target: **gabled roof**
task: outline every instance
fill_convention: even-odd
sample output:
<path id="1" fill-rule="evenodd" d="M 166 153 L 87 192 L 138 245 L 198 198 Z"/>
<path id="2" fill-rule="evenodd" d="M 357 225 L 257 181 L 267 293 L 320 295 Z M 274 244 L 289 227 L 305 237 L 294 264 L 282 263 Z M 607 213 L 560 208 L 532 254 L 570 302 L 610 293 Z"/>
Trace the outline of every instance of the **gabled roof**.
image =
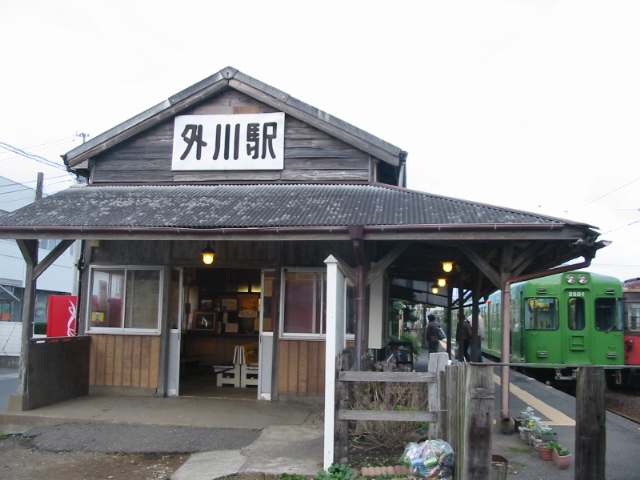
<path id="1" fill-rule="evenodd" d="M 230 66 L 220 71 L 111 129 L 91 139 L 62 156 L 66 165 L 72 169 L 83 168 L 84 162 L 93 156 L 117 145 L 123 141 L 164 121 L 228 89 L 235 89 L 255 99 L 311 125 L 345 142 L 395 166 L 399 165 L 399 157 L 406 155 L 401 149 L 356 127 L 249 76 Z"/>
<path id="2" fill-rule="evenodd" d="M 38 232 L 61 233 L 105 232 L 114 230 L 177 233 L 232 229 L 243 229 L 246 234 L 255 233 L 256 229 L 275 229 L 279 233 L 289 230 L 304 231 L 321 230 L 327 232 L 346 231 L 347 226 L 360 225 L 370 232 L 441 232 L 482 231 L 491 236 L 504 236 L 507 231 L 521 231 L 524 238 L 544 232 L 555 238 L 579 238 L 595 235 L 588 225 L 525 212 L 377 184 L 371 185 L 331 184 L 252 184 L 248 185 L 178 185 L 94 186 L 72 187 L 0 218 L 0 235 L 38 236 Z"/>

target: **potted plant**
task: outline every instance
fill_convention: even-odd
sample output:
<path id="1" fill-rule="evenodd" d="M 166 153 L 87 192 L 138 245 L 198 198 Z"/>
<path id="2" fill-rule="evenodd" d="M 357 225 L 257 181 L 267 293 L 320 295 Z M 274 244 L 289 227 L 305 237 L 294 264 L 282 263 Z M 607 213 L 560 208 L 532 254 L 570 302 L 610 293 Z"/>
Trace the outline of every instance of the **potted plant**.
<path id="1" fill-rule="evenodd" d="M 552 459 L 557 468 L 563 470 L 568 468 L 571 462 L 572 456 L 570 450 L 566 449 L 559 445 L 552 450 Z"/>
<path id="2" fill-rule="evenodd" d="M 544 442 L 548 442 L 557 441 L 557 433 L 555 433 L 551 427 L 545 425 L 539 424 L 539 438 Z"/>
<path id="3" fill-rule="evenodd" d="M 551 447 L 550 443 L 540 443 L 535 446 L 536 449 L 539 453 L 540 457 L 542 460 L 551 461 L 552 459 L 552 452 L 556 451 L 555 449 Z"/>

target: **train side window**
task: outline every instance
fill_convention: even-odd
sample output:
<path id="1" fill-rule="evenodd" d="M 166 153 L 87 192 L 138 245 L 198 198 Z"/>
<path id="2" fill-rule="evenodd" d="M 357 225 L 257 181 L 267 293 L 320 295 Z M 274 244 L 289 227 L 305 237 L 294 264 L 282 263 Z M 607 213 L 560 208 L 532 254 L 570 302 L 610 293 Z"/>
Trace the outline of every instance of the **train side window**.
<path id="1" fill-rule="evenodd" d="M 621 331 L 623 326 L 623 322 L 621 304 L 619 299 L 611 298 L 595 298 L 595 325 L 597 330 L 602 331 Z"/>
<path id="2" fill-rule="evenodd" d="M 558 301 L 554 298 L 526 298 L 525 327 L 526 330 L 554 330 L 558 329 Z"/>
<path id="3" fill-rule="evenodd" d="M 640 333 L 640 303 L 628 303 L 627 306 L 628 311 L 627 316 L 627 330 L 631 332 Z"/>
<path id="4" fill-rule="evenodd" d="M 585 305 L 584 298 L 580 297 L 572 297 L 568 299 L 568 328 L 575 331 L 578 330 L 584 330 L 585 326 Z"/>

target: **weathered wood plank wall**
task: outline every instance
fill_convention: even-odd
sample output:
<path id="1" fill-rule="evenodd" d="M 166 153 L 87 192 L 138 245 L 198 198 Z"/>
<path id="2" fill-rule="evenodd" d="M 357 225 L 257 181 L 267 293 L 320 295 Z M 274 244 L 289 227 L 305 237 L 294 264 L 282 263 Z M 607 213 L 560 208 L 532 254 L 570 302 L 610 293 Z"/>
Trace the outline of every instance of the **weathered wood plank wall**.
<path id="1" fill-rule="evenodd" d="M 258 182 L 291 181 L 346 181 L 369 182 L 373 176 L 373 159 L 367 154 L 305 123 L 287 115 L 285 122 L 285 165 L 282 171 L 171 172 L 171 164 L 173 133 L 173 120 L 167 121 L 95 157 L 93 161 L 92 182 L 99 183 L 133 182 L 138 183 L 169 182 L 221 182 L 254 181 Z M 182 114 L 214 114 L 247 112 L 266 113 L 276 112 L 273 108 L 237 91 L 227 91 L 209 102 Z"/>
<path id="2" fill-rule="evenodd" d="M 90 362 L 90 386 L 97 386 L 138 387 L 143 388 L 158 388 L 158 383 L 160 348 L 160 337 L 156 336 L 128 335 L 92 335 Z"/>
<path id="3" fill-rule="evenodd" d="M 314 396 L 324 394 L 325 345 L 325 341 L 284 340 L 280 340 L 280 363 L 278 375 L 278 382 L 279 394 L 286 395 Z"/>

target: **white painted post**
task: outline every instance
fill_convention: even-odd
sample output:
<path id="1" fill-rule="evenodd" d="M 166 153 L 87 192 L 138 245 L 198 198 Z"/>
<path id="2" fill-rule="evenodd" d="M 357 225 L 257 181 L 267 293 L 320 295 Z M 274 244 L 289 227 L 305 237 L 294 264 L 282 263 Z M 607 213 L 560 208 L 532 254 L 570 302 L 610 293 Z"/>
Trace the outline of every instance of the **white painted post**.
<path id="1" fill-rule="evenodd" d="M 345 276 L 338 262 L 332 255 L 324 261 L 327 266 L 326 337 L 325 400 L 324 431 L 324 454 L 323 467 L 326 471 L 334 462 L 335 414 L 336 364 L 336 356 L 346 348 L 345 314 L 346 304 Z"/>

